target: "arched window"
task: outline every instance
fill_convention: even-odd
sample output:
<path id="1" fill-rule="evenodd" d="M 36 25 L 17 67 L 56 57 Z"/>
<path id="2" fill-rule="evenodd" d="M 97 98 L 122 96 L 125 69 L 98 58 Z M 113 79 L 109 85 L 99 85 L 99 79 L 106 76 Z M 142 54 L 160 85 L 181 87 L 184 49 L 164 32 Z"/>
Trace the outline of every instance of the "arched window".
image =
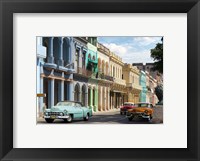
<path id="1" fill-rule="evenodd" d="M 103 59 L 102 64 L 102 72 L 105 73 L 105 61 Z"/>
<path id="2" fill-rule="evenodd" d="M 102 59 L 98 58 L 98 67 L 100 71 L 102 70 L 101 67 L 101 60 Z"/>
<path id="3" fill-rule="evenodd" d="M 79 95 L 80 91 L 80 85 L 78 83 L 75 85 L 74 94 L 74 101 L 80 101 Z"/>
<path id="4" fill-rule="evenodd" d="M 81 101 L 84 106 L 87 104 L 85 104 L 86 96 L 85 98 L 86 94 L 86 86 L 84 84 L 82 87 L 82 99 L 81 97 L 82 100 Z"/>

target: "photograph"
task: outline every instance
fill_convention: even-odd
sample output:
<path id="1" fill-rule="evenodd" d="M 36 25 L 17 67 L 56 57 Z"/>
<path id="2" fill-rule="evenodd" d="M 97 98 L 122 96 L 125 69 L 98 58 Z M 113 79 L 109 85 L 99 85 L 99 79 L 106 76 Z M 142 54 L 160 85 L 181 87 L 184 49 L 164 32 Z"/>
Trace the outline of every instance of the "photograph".
<path id="1" fill-rule="evenodd" d="M 36 116 L 37 124 L 61 124 L 65 125 L 74 124 L 163 124 L 163 52 L 164 36 L 103 36 L 81 37 L 63 36 L 55 37 L 37 36 L 36 39 L 36 99 L 37 111 Z"/>

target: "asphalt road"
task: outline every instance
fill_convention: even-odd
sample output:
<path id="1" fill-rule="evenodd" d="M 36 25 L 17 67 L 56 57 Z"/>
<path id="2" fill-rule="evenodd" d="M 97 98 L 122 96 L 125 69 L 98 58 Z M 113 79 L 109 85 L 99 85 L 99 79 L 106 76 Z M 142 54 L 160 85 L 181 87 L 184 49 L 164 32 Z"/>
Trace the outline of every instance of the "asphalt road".
<path id="1" fill-rule="evenodd" d="M 119 109 L 117 110 L 104 112 L 100 112 L 94 113 L 92 117 L 87 121 L 79 120 L 75 120 L 71 123 L 70 124 L 162 124 L 163 122 L 163 108 L 159 107 L 161 108 L 154 108 L 154 111 L 153 118 L 151 121 L 135 120 L 129 121 L 126 117 L 125 115 L 120 115 L 119 110 Z M 53 124 L 68 124 L 70 123 L 64 123 L 64 121 L 62 120 L 55 120 Z M 47 124 L 45 120 L 43 119 L 39 119 L 38 122 L 40 124 Z"/>

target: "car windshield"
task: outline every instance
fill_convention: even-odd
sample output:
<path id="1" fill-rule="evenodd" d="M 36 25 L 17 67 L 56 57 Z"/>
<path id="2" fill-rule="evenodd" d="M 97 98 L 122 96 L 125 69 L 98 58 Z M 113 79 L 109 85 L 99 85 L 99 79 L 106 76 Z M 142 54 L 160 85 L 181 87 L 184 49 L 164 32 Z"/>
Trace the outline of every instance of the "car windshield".
<path id="1" fill-rule="evenodd" d="M 128 103 L 124 103 L 124 106 L 133 106 L 135 104 Z"/>
<path id="2" fill-rule="evenodd" d="M 55 105 L 58 106 L 75 106 L 75 103 L 73 102 L 59 102 Z"/>
<path id="3" fill-rule="evenodd" d="M 142 103 L 138 104 L 135 104 L 135 107 L 149 107 L 150 108 L 151 107 L 150 104 L 146 103 Z"/>

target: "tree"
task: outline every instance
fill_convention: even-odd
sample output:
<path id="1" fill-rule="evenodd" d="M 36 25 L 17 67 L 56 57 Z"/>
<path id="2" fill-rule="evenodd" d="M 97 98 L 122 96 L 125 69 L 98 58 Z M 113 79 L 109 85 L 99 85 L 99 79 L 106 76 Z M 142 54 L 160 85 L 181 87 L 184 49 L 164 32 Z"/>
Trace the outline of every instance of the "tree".
<path id="1" fill-rule="evenodd" d="M 154 64 L 153 70 L 157 70 L 159 73 L 163 73 L 163 36 L 161 39 L 161 43 L 157 43 L 155 48 L 153 49 L 151 49 L 151 56 L 154 60 L 155 61 Z"/>

